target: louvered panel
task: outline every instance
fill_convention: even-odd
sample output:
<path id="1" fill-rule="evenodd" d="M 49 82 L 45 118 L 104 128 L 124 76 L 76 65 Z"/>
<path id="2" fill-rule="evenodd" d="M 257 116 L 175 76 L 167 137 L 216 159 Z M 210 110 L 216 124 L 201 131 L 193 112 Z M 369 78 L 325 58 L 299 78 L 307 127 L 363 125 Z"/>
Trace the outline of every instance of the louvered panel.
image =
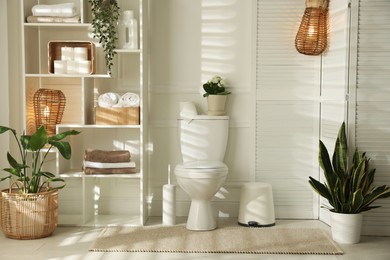
<path id="1" fill-rule="evenodd" d="M 390 48 L 389 44 L 390 36 L 390 1 L 386 0 L 360 0 L 359 13 L 358 40 L 357 83 L 356 124 L 356 145 L 361 152 L 365 151 L 371 159 L 371 166 L 376 168 L 376 172 L 375 185 L 381 185 L 385 184 L 390 186 L 390 100 L 390 69 L 389 65 L 390 55 Z M 364 234 L 383 235 L 390 235 L 390 199 L 377 200 L 375 204 L 383 207 L 365 213 L 363 230 Z"/>
<path id="2" fill-rule="evenodd" d="M 313 135 L 315 131 L 316 118 L 315 114 L 316 108 L 315 102 L 293 101 L 257 101 L 256 140 L 256 180 L 267 182 L 272 185 L 274 192 L 274 200 L 277 217 L 313 218 L 313 193 L 307 182 L 309 176 L 316 172 L 313 162 L 316 160 L 316 155 L 317 143 Z"/>
<path id="3" fill-rule="evenodd" d="M 257 100 L 312 100 L 316 95 L 316 88 L 312 86 L 319 83 L 320 75 L 320 57 L 307 56 L 300 54 L 296 51 L 294 43 L 296 34 L 305 8 L 305 1 L 292 0 L 294 1 L 284 1 L 258 0 L 257 53 L 257 87 L 258 91 Z"/>

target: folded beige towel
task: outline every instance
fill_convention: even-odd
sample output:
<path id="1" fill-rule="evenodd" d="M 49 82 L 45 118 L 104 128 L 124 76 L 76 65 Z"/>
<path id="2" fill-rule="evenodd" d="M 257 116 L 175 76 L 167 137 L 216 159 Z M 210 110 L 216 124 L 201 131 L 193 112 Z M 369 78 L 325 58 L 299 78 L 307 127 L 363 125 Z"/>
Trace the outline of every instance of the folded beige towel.
<path id="1" fill-rule="evenodd" d="M 136 168 L 134 167 L 132 168 L 106 168 L 102 169 L 96 168 L 86 168 L 85 167 L 84 172 L 86 175 L 101 174 L 131 174 L 136 173 Z"/>
<path id="2" fill-rule="evenodd" d="M 85 155 L 84 160 L 87 161 L 94 162 L 109 163 L 113 163 L 130 162 L 130 152 L 127 150 L 112 150 L 108 151 L 95 149 L 86 149 L 85 151 Z"/>
<path id="3" fill-rule="evenodd" d="M 69 17 L 58 17 L 40 16 L 28 16 L 27 18 L 27 22 L 30 23 L 78 23 L 80 22 L 80 18 L 79 16 Z"/>

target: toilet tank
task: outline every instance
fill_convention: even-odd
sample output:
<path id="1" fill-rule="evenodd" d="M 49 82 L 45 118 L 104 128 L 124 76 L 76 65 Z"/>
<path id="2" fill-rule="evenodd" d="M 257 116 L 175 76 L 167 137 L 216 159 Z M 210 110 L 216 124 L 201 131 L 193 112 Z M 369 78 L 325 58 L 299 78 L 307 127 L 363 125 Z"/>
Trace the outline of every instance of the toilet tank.
<path id="1" fill-rule="evenodd" d="M 197 115 L 190 119 L 186 118 L 179 118 L 180 143 L 183 162 L 196 161 L 218 161 L 223 162 L 225 154 L 228 138 L 229 120 L 229 116 L 217 116 Z"/>

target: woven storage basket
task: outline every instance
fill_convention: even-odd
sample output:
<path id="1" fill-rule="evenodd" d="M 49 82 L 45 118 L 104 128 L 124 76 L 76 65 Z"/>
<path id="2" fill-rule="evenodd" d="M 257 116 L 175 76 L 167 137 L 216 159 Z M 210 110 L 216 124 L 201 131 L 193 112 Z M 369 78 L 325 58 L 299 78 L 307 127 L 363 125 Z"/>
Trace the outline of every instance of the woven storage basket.
<path id="1" fill-rule="evenodd" d="M 46 237 L 52 234 L 55 229 L 56 229 L 58 220 L 58 190 L 43 191 L 35 194 L 24 194 L 20 192 L 24 189 L 13 189 L 11 184 L 11 188 L 1 191 L 1 203 L 0 207 L 1 225 L 2 230 L 6 237 L 17 239 L 34 239 Z"/>

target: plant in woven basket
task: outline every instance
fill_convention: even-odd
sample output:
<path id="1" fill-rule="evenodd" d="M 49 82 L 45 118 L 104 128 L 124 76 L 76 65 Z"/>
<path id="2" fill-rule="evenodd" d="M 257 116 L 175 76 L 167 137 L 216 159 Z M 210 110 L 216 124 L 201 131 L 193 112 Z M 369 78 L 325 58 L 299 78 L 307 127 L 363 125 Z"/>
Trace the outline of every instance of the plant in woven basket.
<path id="1" fill-rule="evenodd" d="M 113 60 L 115 53 L 116 44 L 117 38 L 117 31 L 116 26 L 120 15 L 119 11 L 120 9 L 118 5 L 116 0 L 88 0 L 91 5 L 92 13 L 92 26 L 93 30 L 94 38 L 98 39 L 103 48 L 105 55 L 106 66 L 110 75 L 111 75 L 111 69 L 113 65 Z"/>
<path id="2" fill-rule="evenodd" d="M 51 136 L 48 136 L 44 126 L 39 127 L 35 133 L 31 135 L 27 135 L 23 134 L 18 138 L 16 130 L 4 126 L 0 126 L 0 134 L 10 131 L 16 140 L 19 149 L 20 157 L 20 162 L 8 152 L 7 157 L 10 167 L 3 170 L 11 174 L 10 175 L 1 179 L 0 181 L 11 179 L 23 184 L 24 187 L 18 187 L 25 193 L 38 193 L 51 184 L 55 185 L 48 189 L 60 189 L 64 187 L 65 183 L 63 179 L 56 176 L 53 173 L 43 170 L 43 166 L 46 158 L 53 147 L 57 148 L 60 154 L 66 159 L 71 159 L 71 147 L 69 142 L 62 140 L 68 136 L 80 134 L 80 132 L 73 130 L 68 131 Z"/>

